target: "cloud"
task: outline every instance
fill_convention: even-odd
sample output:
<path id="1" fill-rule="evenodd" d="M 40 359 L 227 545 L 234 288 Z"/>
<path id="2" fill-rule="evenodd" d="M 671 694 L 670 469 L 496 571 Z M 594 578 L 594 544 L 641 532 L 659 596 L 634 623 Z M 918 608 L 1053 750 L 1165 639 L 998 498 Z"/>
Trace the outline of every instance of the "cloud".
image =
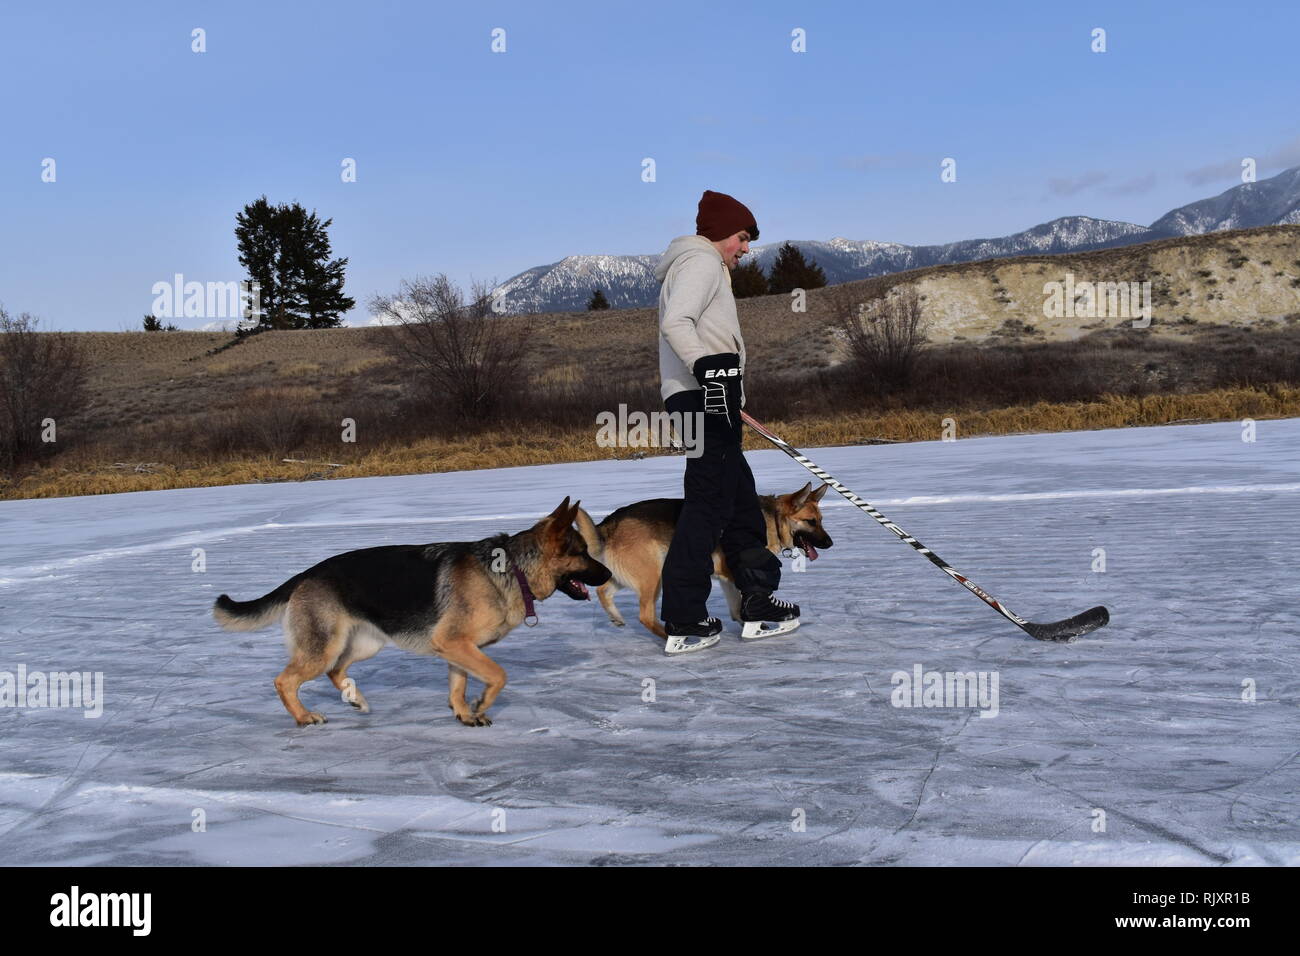
<path id="1" fill-rule="evenodd" d="M 1222 184 L 1225 180 L 1239 182 L 1242 169 L 1241 163 L 1245 156 L 1203 166 L 1189 171 L 1185 175 L 1187 182 L 1193 185 L 1203 185 L 1213 182 Z M 1300 136 L 1256 158 L 1257 167 L 1267 170 L 1280 170 L 1300 165 Z"/>
<path id="2" fill-rule="evenodd" d="M 1149 192 L 1156 184 L 1157 178 L 1155 173 L 1150 173 L 1123 182 L 1104 190 L 1108 195 L 1117 196 L 1134 195 Z"/>
<path id="3" fill-rule="evenodd" d="M 1239 178 L 1241 171 L 1240 159 L 1202 166 L 1185 174 L 1186 181 L 1192 185 L 1199 186 L 1214 182 L 1220 182 L 1229 179 Z"/>
<path id="4" fill-rule="evenodd" d="M 1267 168 L 1287 168 L 1300 164 L 1300 136 L 1265 155 L 1259 164 Z"/>
<path id="5" fill-rule="evenodd" d="M 1093 170 L 1084 173 L 1074 178 L 1056 177 L 1048 179 L 1048 189 L 1054 196 L 1071 196 L 1109 180 L 1110 174 L 1101 171 Z"/>
<path id="6" fill-rule="evenodd" d="M 940 158 L 923 156 L 916 153 L 894 153 L 892 154 L 870 154 L 841 157 L 836 164 L 841 168 L 853 170 L 898 169 L 917 168 L 931 162 L 937 170 Z"/>

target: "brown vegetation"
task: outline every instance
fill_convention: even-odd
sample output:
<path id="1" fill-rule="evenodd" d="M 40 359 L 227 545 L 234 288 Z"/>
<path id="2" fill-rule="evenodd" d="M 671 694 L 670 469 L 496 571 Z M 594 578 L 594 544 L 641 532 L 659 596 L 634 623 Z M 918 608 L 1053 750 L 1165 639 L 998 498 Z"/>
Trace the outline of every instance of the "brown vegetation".
<path id="1" fill-rule="evenodd" d="M 83 351 L 72 337 L 63 334 L 38 332 L 36 320 L 26 312 L 14 318 L 0 306 L 0 470 L 17 468 L 52 454 L 57 444 L 58 425 L 83 409 L 85 402 L 86 358 Z"/>
<path id="2" fill-rule="evenodd" d="M 21 466 L 0 473 L 0 495 L 8 498 L 194 485 L 443 470 L 606 458 L 625 451 L 595 445 L 595 414 L 619 408 L 658 411 L 657 311 L 649 308 L 474 319 L 517 347 L 513 374 L 519 390 L 499 389 L 494 406 L 466 417 L 450 413 L 426 374 L 394 357 L 390 328 L 271 331 L 233 341 L 228 334 L 191 332 L 71 333 L 90 359 L 86 409 L 59 420 L 58 453 L 39 467 Z M 845 307 L 926 288 L 925 281 L 960 277 L 989 294 L 1015 300 L 1022 294 L 1018 271 L 1042 278 L 1065 267 L 1106 279 L 1102 265 L 1124 272 L 1169 255 L 1188 256 L 1188 269 L 1220 254 L 1245 255 L 1261 243 L 1300 239 L 1300 227 L 1276 227 L 1244 235 L 1225 233 L 1219 253 L 1210 236 L 1066 257 L 1037 257 L 940 267 L 809 291 L 806 312 L 793 312 L 789 296 L 763 296 L 738 303 L 749 357 L 745 383 L 750 412 L 802 443 L 843 443 L 874 436 L 899 439 L 936 438 L 942 417 L 958 417 L 961 435 L 1149 424 L 1179 420 L 1285 416 L 1300 413 L 1300 307 L 1274 321 L 1230 326 L 1195 320 L 1136 329 L 1130 323 L 1076 320 L 1067 337 L 1050 328 L 1044 335 L 1004 311 L 985 318 L 985 333 L 954 336 L 918 352 L 910 376 L 885 386 L 852 363 Z M 927 323 L 950 319 L 934 289 L 917 297 Z M 1240 267 L 1224 266 L 1243 275 L 1262 264 L 1258 255 Z M 355 424 L 355 441 L 345 441 L 347 419 Z M 1188 295 L 1176 281 L 1169 295 Z M 1285 261 L 1274 251 L 1264 261 Z"/>

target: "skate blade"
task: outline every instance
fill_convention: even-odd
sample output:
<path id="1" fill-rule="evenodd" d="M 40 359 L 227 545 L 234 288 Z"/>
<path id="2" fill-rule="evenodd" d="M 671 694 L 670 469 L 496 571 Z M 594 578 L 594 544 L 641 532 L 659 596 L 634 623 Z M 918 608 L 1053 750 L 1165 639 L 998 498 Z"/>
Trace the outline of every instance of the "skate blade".
<path id="1" fill-rule="evenodd" d="M 800 622 L 797 618 L 789 621 L 779 622 L 744 622 L 741 635 L 742 639 L 749 640 L 756 640 L 788 633 L 799 627 Z"/>
<path id="2" fill-rule="evenodd" d="M 678 636 L 668 636 L 663 652 L 667 655 L 688 654 L 706 649 L 717 643 L 721 637 L 721 634 L 696 639 L 694 643 L 686 643 L 687 638 Z"/>

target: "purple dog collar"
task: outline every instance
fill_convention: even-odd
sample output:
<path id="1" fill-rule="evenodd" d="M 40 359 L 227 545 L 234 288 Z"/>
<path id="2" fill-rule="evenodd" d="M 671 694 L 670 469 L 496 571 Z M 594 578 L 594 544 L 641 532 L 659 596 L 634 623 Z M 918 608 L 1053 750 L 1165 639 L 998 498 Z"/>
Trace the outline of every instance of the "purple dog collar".
<path id="1" fill-rule="evenodd" d="M 511 566 L 520 588 L 525 607 L 525 616 L 524 623 L 530 627 L 536 626 L 539 620 L 535 610 L 535 597 L 529 586 L 523 573 L 517 567 Z"/>

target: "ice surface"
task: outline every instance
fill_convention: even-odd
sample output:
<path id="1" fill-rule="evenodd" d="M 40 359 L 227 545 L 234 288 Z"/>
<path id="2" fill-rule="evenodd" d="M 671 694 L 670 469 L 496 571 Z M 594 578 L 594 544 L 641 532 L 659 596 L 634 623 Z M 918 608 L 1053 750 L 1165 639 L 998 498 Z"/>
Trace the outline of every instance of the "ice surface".
<path id="1" fill-rule="evenodd" d="M 1047 622 L 1105 603 L 1112 624 L 1065 646 L 1035 642 L 833 493 L 823 503 L 834 545 L 803 573 L 788 572 L 780 595 L 803 606 L 803 627 L 788 636 L 742 644 L 735 624 L 710 652 L 670 659 L 637 623 L 631 594 L 618 597 L 630 626 L 613 628 L 596 602 L 545 601 L 537 629 L 519 628 L 489 651 L 510 674 L 490 728 L 463 728 L 447 711 L 444 665 L 390 648 L 351 669 L 373 712 L 356 714 L 324 678 L 303 687 L 304 704 L 329 716 L 327 726 L 297 729 L 271 686 L 285 659 L 277 628 L 245 635 L 220 631 L 208 614 L 217 593 L 252 599 L 329 554 L 377 544 L 469 539 L 522 528 L 572 494 L 596 515 L 641 498 L 679 494 L 683 459 L 670 457 L 435 475 L 248 486 L 0 503 L 0 671 L 103 671 L 105 702 L 98 720 L 73 709 L 0 708 L 0 864 L 576 863 L 775 864 L 1300 864 L 1297 677 L 1300 420 L 1260 422 L 1253 444 L 1234 423 L 813 450 L 809 456 L 1021 616 Z M 891 675 L 922 671 L 997 673 L 1000 699 L 996 718 L 967 707 L 895 708 Z M 762 490 L 795 490 L 807 473 L 777 450 L 749 454 Z M 193 548 L 205 549 L 206 573 L 192 572 Z M 1093 572 L 1096 548 L 1105 549 L 1106 572 Z M 712 613 L 727 616 L 716 588 Z"/>

